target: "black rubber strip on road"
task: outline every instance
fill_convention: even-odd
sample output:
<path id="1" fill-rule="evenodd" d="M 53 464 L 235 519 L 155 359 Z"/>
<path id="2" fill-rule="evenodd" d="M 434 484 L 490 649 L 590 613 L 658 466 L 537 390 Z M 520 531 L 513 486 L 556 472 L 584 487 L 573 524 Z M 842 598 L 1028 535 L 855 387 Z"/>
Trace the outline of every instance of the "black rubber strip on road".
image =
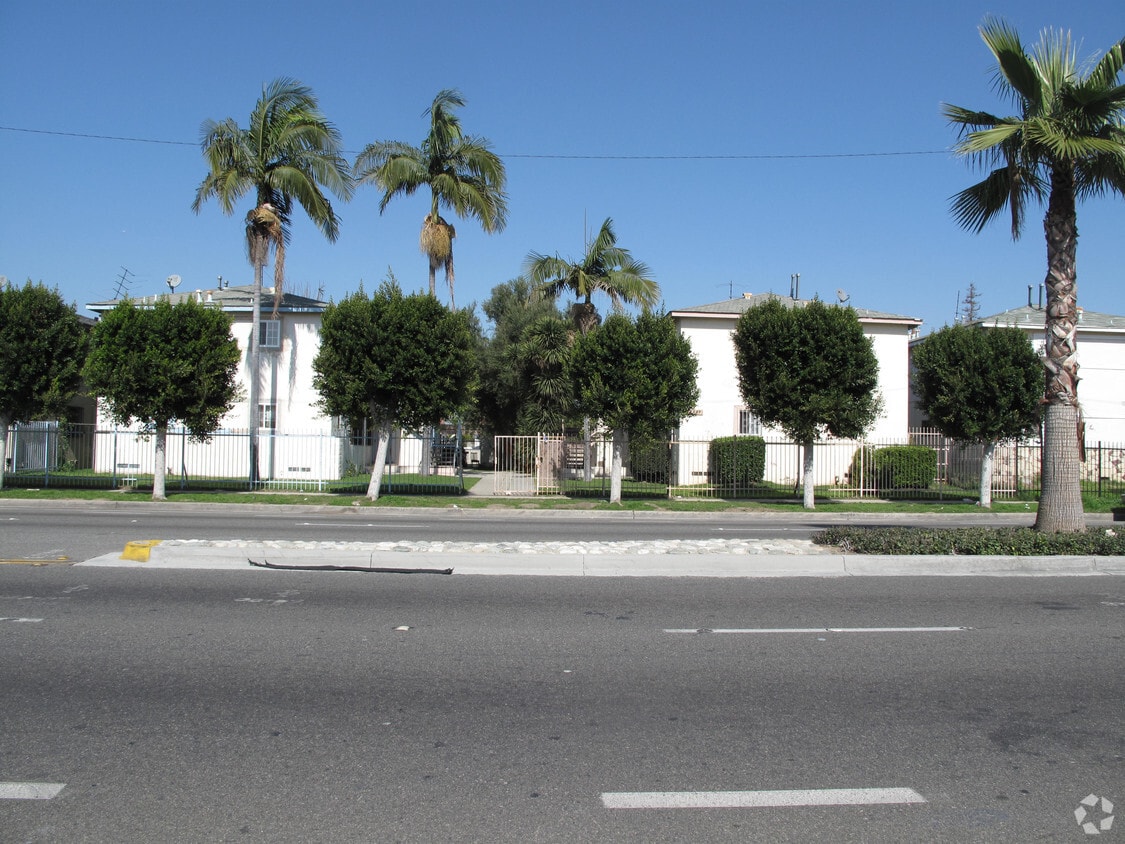
<path id="1" fill-rule="evenodd" d="M 249 565 L 259 567 L 280 570 L 318 571 L 342 571 L 401 574 L 429 574 L 450 575 L 454 572 L 452 568 L 442 569 L 375 567 L 346 566 L 332 565 L 284 565 L 270 563 L 267 559 L 260 562 L 248 558 Z"/>

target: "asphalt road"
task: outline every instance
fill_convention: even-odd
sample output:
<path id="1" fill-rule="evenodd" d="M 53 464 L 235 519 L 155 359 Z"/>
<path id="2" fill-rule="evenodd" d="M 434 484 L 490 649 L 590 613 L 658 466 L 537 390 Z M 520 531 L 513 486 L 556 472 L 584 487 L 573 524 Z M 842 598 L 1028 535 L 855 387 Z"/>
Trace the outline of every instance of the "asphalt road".
<path id="1" fill-rule="evenodd" d="M 0 502 L 0 559 L 66 559 L 77 561 L 121 550 L 129 540 L 154 539 L 334 540 L 364 542 L 404 540 L 465 541 L 608 541 L 678 539 L 810 537 L 814 532 L 839 521 L 900 524 L 912 517 L 898 515 L 866 516 L 857 514 L 701 513 L 670 514 L 619 512 L 489 510 L 404 508 L 398 509 L 280 506 L 240 506 L 142 503 L 120 504 L 78 501 L 64 502 Z M 1032 524 L 1033 517 L 967 514 L 940 517 L 942 524 Z"/>
<path id="2" fill-rule="evenodd" d="M 1121 578 L 1023 579 L 701 580 L 448 577 L 291 572 L 197 572 L 81 568 L 62 565 L 0 566 L 0 785 L 11 794 L 58 792 L 50 799 L 0 799 L 0 842 L 532 842 L 1085 841 L 1074 811 L 1091 794 L 1125 808 L 1125 588 Z M 676 802 L 707 802 L 713 808 L 669 808 Z M 1099 801 L 1086 814 L 1096 822 L 1106 819 Z M 859 805 L 812 805 L 847 798 Z"/>

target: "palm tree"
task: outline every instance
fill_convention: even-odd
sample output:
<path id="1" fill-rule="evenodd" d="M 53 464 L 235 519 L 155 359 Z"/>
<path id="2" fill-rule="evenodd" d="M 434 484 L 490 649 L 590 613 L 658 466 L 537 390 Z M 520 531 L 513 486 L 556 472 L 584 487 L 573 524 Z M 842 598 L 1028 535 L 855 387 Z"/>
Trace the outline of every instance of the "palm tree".
<path id="1" fill-rule="evenodd" d="M 431 208 L 423 222 L 420 239 L 421 250 L 429 257 L 429 293 L 435 296 L 437 268 L 443 268 L 453 304 L 454 298 L 454 271 L 452 241 L 456 236 L 455 227 L 439 215 L 443 205 L 459 217 L 476 219 L 487 234 L 503 231 L 507 217 L 506 172 L 501 159 L 492 151 L 486 139 L 465 135 L 453 110 L 466 105 L 462 95 L 451 88 L 438 93 L 424 115 L 430 116 L 430 131 L 419 147 L 396 141 L 378 141 L 367 145 L 355 160 L 354 171 L 358 183 L 372 183 L 384 193 L 378 207 L 382 214 L 392 198 L 400 194 L 410 196 L 422 186 L 428 186 L 431 193 Z"/>
<path id="2" fill-rule="evenodd" d="M 1117 81 L 1125 61 L 1125 38 L 1090 65 L 1080 69 L 1069 33 L 1046 31 L 1029 54 L 1016 33 L 1003 22 L 989 17 L 980 28 L 981 37 L 997 61 L 996 88 L 1013 102 L 1017 115 L 1004 117 L 944 104 L 944 116 L 961 131 L 955 152 L 991 170 L 983 180 L 952 197 L 952 211 L 959 225 L 978 233 L 1006 208 L 1010 211 L 1012 239 L 1020 237 L 1028 204 L 1046 202 L 1044 225 L 1047 246 L 1046 377 L 1041 496 L 1036 523 L 1038 531 L 1075 532 L 1085 530 L 1079 481 L 1079 452 L 1082 437 L 1077 395 L 1076 200 L 1115 192 L 1125 197 L 1125 86 Z"/>
<path id="3" fill-rule="evenodd" d="M 646 265 L 633 259 L 628 250 L 617 247 L 612 218 L 606 218 L 593 242 L 588 245 L 583 259 L 578 263 L 533 252 L 526 257 L 524 270 L 538 295 L 555 300 L 566 291 L 572 294 L 579 300 L 570 310 L 578 332 L 584 334 L 599 324 L 600 318 L 591 300 L 594 293 L 603 293 L 609 297 L 615 311 L 621 311 L 627 303 L 646 308 L 654 307 L 660 300 L 659 285 L 650 278 L 651 272 Z"/>
<path id="4" fill-rule="evenodd" d="M 210 170 L 199 186 L 192 207 L 197 214 L 206 200 L 214 196 L 225 214 L 232 215 L 237 201 L 253 190 L 257 201 L 246 217 L 246 242 L 249 261 L 254 270 L 252 327 L 249 348 L 250 379 L 249 412 L 251 483 L 258 481 L 259 328 L 263 270 L 272 250 L 274 257 L 274 312 L 275 317 L 283 292 L 285 252 L 289 239 L 294 199 L 331 243 L 337 241 L 340 224 L 324 189 L 347 201 L 354 189 L 349 168 L 341 153 L 341 137 L 336 127 L 325 118 L 312 91 L 291 78 L 278 78 L 265 87 L 250 116 L 248 128 L 242 129 L 231 117 L 219 122 L 205 120 L 201 127 L 201 148 Z"/>

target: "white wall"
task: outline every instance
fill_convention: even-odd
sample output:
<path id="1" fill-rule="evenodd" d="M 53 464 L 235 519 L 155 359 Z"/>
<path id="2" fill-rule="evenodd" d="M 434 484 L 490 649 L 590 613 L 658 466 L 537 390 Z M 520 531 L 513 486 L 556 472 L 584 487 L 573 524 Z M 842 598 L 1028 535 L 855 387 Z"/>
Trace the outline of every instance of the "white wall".
<path id="1" fill-rule="evenodd" d="M 699 363 L 698 379 L 700 394 L 696 413 L 680 423 L 680 440 L 705 440 L 738 434 L 738 409 L 744 405 L 739 391 L 732 336 L 737 322 L 737 315 L 723 315 L 722 317 L 690 316 L 676 318 L 682 335 L 688 339 Z M 886 441 L 906 442 L 910 396 L 909 389 L 908 329 L 906 325 L 863 321 L 862 325 L 865 335 L 871 338 L 879 366 L 878 390 L 884 401 L 883 411 L 868 432 L 868 438 Z M 785 439 L 781 432 L 767 430 L 762 433 L 768 439 Z"/>
<path id="2" fill-rule="evenodd" d="M 262 348 L 259 387 L 261 404 L 275 404 L 277 409 L 276 430 L 291 433 L 332 433 L 332 420 L 314 406 L 319 397 L 312 384 L 314 360 L 319 350 L 320 314 L 292 314 L 282 312 L 278 317 L 281 322 L 281 348 Z M 250 367 L 249 358 L 250 314 L 233 314 L 232 334 L 243 352 L 238 374 L 243 397 L 222 420 L 222 428 L 245 431 L 250 425 L 249 402 Z M 270 318 L 268 312 L 263 314 L 263 321 Z"/>
<path id="3" fill-rule="evenodd" d="M 1079 374 L 1078 396 L 1086 424 L 1086 443 L 1102 442 L 1120 444 L 1125 443 L 1125 334 L 1085 334 L 1080 332 L 1078 336 L 1078 352 Z"/>
<path id="4" fill-rule="evenodd" d="M 1079 371 L 1078 397 L 1086 424 L 1086 439 L 1088 444 L 1104 443 L 1125 444 L 1125 332 L 1083 328 L 1080 324 L 1077 343 Z M 1042 355 L 1045 347 L 1043 326 L 1018 323 L 1017 326 L 1026 332 L 1036 352 Z M 915 408 L 911 414 L 911 425 L 917 427 L 923 425 L 923 414 Z M 910 402 L 917 401 L 912 394 Z"/>

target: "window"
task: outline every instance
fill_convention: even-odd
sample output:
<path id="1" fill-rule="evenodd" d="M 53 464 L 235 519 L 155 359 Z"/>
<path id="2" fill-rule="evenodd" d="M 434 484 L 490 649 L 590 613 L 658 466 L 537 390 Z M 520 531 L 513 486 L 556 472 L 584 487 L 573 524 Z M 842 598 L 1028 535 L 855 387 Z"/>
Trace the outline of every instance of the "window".
<path id="1" fill-rule="evenodd" d="M 261 320 L 259 327 L 259 343 L 261 348 L 280 348 L 281 344 L 280 327 L 280 320 Z"/>
<path id="2" fill-rule="evenodd" d="M 740 435 L 746 435 L 761 436 L 761 421 L 752 412 L 745 408 L 738 408 L 737 413 L 737 433 Z"/>
<path id="3" fill-rule="evenodd" d="M 276 404 L 260 404 L 258 416 L 259 428 L 272 430 L 276 429 L 276 412 L 277 408 Z"/>

